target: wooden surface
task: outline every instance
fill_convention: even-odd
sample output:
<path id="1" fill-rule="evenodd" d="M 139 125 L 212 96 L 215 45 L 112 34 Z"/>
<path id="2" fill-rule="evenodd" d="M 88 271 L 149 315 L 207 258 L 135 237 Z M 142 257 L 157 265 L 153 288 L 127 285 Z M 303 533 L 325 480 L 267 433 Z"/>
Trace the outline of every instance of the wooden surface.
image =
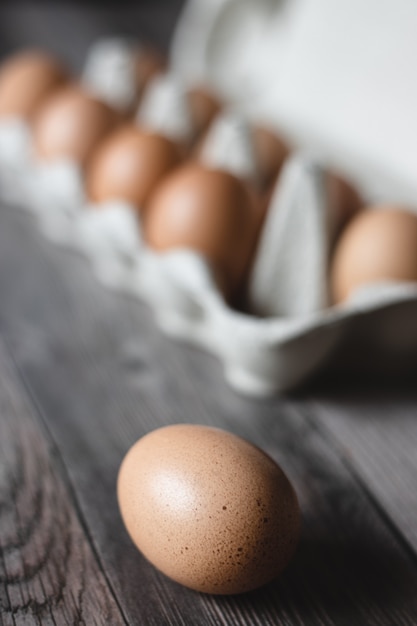
<path id="1" fill-rule="evenodd" d="M 0 205 L 0 626 L 41 624 L 182 625 L 273 625 L 417 625 L 417 387 L 411 381 L 406 388 L 354 386 L 348 377 L 338 388 L 331 384 L 328 371 L 319 382 L 296 395 L 259 401 L 240 398 L 225 385 L 218 362 L 207 354 L 161 336 L 145 304 L 106 291 L 95 282 L 83 258 L 49 245 L 37 232 L 29 215 Z M 128 538 L 119 515 L 115 493 L 117 471 L 124 454 L 137 438 L 155 427 L 176 422 L 193 422 L 221 426 L 258 444 L 282 465 L 294 484 L 301 503 L 303 521 L 301 542 L 293 562 L 280 578 L 264 588 L 244 596 L 216 597 L 194 593 L 168 580 L 143 559 Z M 93 37 L 121 27 L 122 15 L 114 6 L 101 10 L 66 4 L 62 15 L 49 2 L 36 9 L 16 2 L 0 6 L 0 52 L 21 45 L 46 43 L 78 67 L 87 45 Z M 126 11 L 129 33 L 142 32 L 165 48 L 181 2 L 148 1 Z"/>
<path id="2" fill-rule="evenodd" d="M 38 234 L 29 215 L 2 206 L 0 216 L 0 624 L 266 624 L 353 624 L 417 624 L 417 529 L 416 394 L 411 391 L 332 390 L 328 384 L 296 396 L 259 401 L 240 398 L 225 385 L 217 360 L 197 350 L 161 336 L 145 304 L 106 291 L 95 282 L 83 258 L 54 247 Z M 157 426 L 182 421 L 219 425 L 260 445 L 280 463 L 293 481 L 301 503 L 303 518 L 302 538 L 295 559 L 281 578 L 262 589 L 244 596 L 226 597 L 207 596 L 182 588 L 154 570 L 131 544 L 120 519 L 115 496 L 116 475 L 123 455 L 137 438 Z"/>

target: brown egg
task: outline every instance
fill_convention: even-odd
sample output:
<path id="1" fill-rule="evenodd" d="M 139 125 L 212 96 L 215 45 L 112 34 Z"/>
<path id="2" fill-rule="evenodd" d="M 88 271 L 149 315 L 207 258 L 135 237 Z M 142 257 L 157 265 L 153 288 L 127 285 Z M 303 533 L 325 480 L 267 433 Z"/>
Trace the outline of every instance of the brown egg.
<path id="1" fill-rule="evenodd" d="M 181 158 L 178 146 L 171 140 L 160 135 L 140 129 L 132 125 L 123 127 L 108 137 L 97 150 L 88 169 L 87 176 L 87 187 L 90 198 L 95 202 L 101 202 L 115 198 L 119 198 L 130 202 L 139 210 L 143 210 L 151 193 L 162 178 L 172 169 L 180 163 Z"/>
<path id="2" fill-rule="evenodd" d="M 111 131 L 119 119 L 115 111 L 105 104 L 93 97 L 76 85 L 71 85 L 60 90 L 49 98 L 40 109 L 34 121 L 33 136 L 35 155 L 47 160 L 52 160 L 60 158 L 69 158 L 85 165 L 93 150 L 106 134 Z"/>
<path id="3" fill-rule="evenodd" d="M 253 129 L 253 135 L 254 147 L 258 162 L 262 185 L 265 188 L 269 187 L 276 178 L 285 160 L 288 156 L 290 151 L 285 142 L 274 132 L 266 127 L 256 126 Z"/>
<path id="4" fill-rule="evenodd" d="M 136 80 L 139 90 L 139 99 L 152 79 L 159 74 L 163 73 L 166 69 L 166 59 L 158 52 L 148 47 L 140 48 L 137 55 L 136 66 Z"/>
<path id="5" fill-rule="evenodd" d="M 251 254 L 259 220 L 251 194 L 243 183 L 233 175 L 225 171 L 209 169 L 197 164 L 193 163 L 186 165 L 169 175 L 161 184 L 151 198 L 145 221 L 145 237 L 150 246 L 160 251 L 183 247 L 195 250 L 206 256 L 218 280 L 220 288 L 227 294 L 233 293 L 242 282 Z"/>
<path id="6" fill-rule="evenodd" d="M 264 127 L 252 126 L 250 130 L 251 143 L 256 167 L 255 185 L 253 180 L 246 180 L 251 187 L 255 186 L 258 192 L 265 194 L 268 202 L 273 192 L 274 184 L 280 172 L 282 166 L 285 160 L 289 155 L 290 151 L 288 146 L 272 131 Z M 203 156 L 206 143 L 209 139 L 213 127 L 208 127 L 198 140 L 193 151 L 193 158 L 198 161 L 205 161 Z"/>
<path id="7" fill-rule="evenodd" d="M 203 133 L 210 125 L 212 121 L 222 108 L 221 104 L 217 97 L 204 87 L 193 87 L 188 93 L 188 97 L 194 122 L 197 130 L 197 134 Z"/>
<path id="8" fill-rule="evenodd" d="M 28 51 L 12 56 L 0 66 L 0 117 L 18 116 L 28 119 L 34 115 L 42 102 L 55 90 L 63 85 L 68 79 L 65 69 L 51 57 L 43 52 L 33 51 Z"/>
<path id="9" fill-rule="evenodd" d="M 128 452 L 121 466 L 118 479 L 118 499 L 123 520 L 133 541 L 146 558 L 163 573 L 178 582 L 197 591 L 220 594 L 242 593 L 256 588 L 272 580 L 285 568 L 295 549 L 299 535 L 300 517 L 296 494 L 284 473 L 276 463 L 260 449 L 231 433 L 205 426 L 178 424 L 153 431 L 138 441 Z"/>
<path id="10" fill-rule="evenodd" d="M 352 185 L 339 175 L 333 172 L 328 172 L 326 176 L 326 184 L 329 204 L 331 211 L 331 219 L 333 231 L 332 236 L 334 240 L 340 233 L 353 216 L 361 210 L 363 206 L 363 201 L 358 192 Z"/>
<path id="11" fill-rule="evenodd" d="M 360 213 L 352 220 L 343 233 L 338 243 L 333 260 L 331 272 L 331 287 L 334 303 L 344 302 L 357 288 L 367 284 L 385 281 L 417 281 L 417 215 L 401 207 L 391 206 L 380 206 Z"/>

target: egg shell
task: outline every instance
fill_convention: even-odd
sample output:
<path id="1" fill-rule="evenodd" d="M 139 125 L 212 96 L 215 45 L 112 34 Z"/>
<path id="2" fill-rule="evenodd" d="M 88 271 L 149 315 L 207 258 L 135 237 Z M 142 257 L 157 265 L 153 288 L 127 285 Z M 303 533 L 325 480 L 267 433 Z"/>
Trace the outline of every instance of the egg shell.
<path id="1" fill-rule="evenodd" d="M 146 558 L 157 568 L 172 579 L 197 591 L 220 594 L 242 593 L 256 588 L 272 580 L 286 567 L 294 551 L 299 537 L 300 518 L 297 497 L 287 477 L 276 463 L 260 449 L 235 435 L 219 429 L 197 425 L 177 424 L 153 431 L 138 441 L 128 452 L 121 466 L 118 479 L 118 499 L 123 520 L 133 541 Z"/>
<path id="2" fill-rule="evenodd" d="M 150 195 L 160 180 L 172 169 L 180 163 L 181 159 L 180 148 L 171 140 L 158 134 L 138 128 L 132 125 L 123 127 L 111 135 L 100 145 L 93 158 L 87 172 L 87 187 L 89 196 L 93 202 L 101 202 L 117 198 L 125 200 L 133 205 L 139 210 L 143 210 Z"/>
<path id="3" fill-rule="evenodd" d="M 166 69 L 166 59 L 157 51 L 149 47 L 141 47 L 137 53 L 135 66 L 136 82 L 138 86 L 139 94 L 139 99 L 152 79 L 159 74 L 163 73 Z"/>
<path id="4" fill-rule="evenodd" d="M 197 129 L 198 133 L 203 133 L 209 126 L 212 121 L 221 110 L 222 106 L 219 100 L 210 90 L 205 87 L 194 87 L 188 91 L 188 97 L 194 122 Z"/>
<path id="5" fill-rule="evenodd" d="M 253 142 L 263 186 L 264 188 L 270 186 L 276 178 L 285 160 L 289 155 L 290 151 L 288 145 L 273 131 L 265 127 L 259 126 L 253 126 Z"/>
<path id="6" fill-rule="evenodd" d="M 417 281 L 417 215 L 404 208 L 392 206 L 379 206 L 359 213 L 349 224 L 344 231 L 336 248 L 331 271 L 331 287 L 334 303 L 344 302 L 357 288 L 367 284 L 386 281 Z"/>
<path id="7" fill-rule="evenodd" d="M 44 103 L 38 112 L 34 121 L 33 132 L 33 138 L 35 154 L 45 160 L 53 160 L 63 158 L 71 159 L 84 166 L 97 145 L 104 136 L 113 129 L 119 119 L 117 113 L 106 104 L 93 97 L 77 85 L 70 85 L 60 90 L 49 98 Z"/>
<path id="8" fill-rule="evenodd" d="M 144 234 L 149 245 L 155 249 L 161 251 L 177 248 L 190 248 L 204 255 L 210 264 L 221 288 L 227 294 L 232 294 L 241 284 L 248 266 L 259 227 L 260 216 L 252 195 L 245 185 L 232 174 L 221 170 L 210 169 L 195 163 L 190 163 L 175 171 L 162 181 L 150 199 L 145 221 Z"/>
<path id="9" fill-rule="evenodd" d="M 29 120 L 35 113 L 42 102 L 55 90 L 64 84 L 68 79 L 67 71 L 51 56 L 39 51 L 26 51 L 9 57 L 0 67 L 0 117 L 21 117 Z"/>
<path id="10" fill-rule="evenodd" d="M 326 191 L 330 213 L 330 217 L 333 227 L 332 237 L 334 241 L 347 224 L 363 207 L 363 201 L 357 189 L 342 176 L 334 172 L 327 172 L 326 181 Z"/>
<path id="11" fill-rule="evenodd" d="M 256 192 L 261 192 L 264 196 L 264 201 L 268 201 L 271 196 L 282 166 L 290 153 L 289 147 L 277 134 L 265 127 L 256 126 L 250 125 L 249 133 L 251 149 L 254 155 L 254 162 L 256 169 L 256 173 L 253 177 L 249 177 L 246 181 L 249 186 L 254 187 Z M 204 163 L 204 151 L 211 134 L 213 126 L 208 125 L 201 134 L 193 150 L 192 156 L 196 161 Z M 217 120 L 216 118 L 213 123 L 216 124 Z"/>

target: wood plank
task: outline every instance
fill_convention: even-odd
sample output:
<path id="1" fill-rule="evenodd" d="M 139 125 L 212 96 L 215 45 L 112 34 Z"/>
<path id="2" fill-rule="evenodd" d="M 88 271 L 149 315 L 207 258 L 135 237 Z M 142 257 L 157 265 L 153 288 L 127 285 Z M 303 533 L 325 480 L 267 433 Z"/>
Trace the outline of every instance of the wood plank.
<path id="1" fill-rule="evenodd" d="M 16 363 L 58 447 L 94 545 L 129 624 L 349 624 L 415 624 L 417 620 L 417 569 L 412 556 L 395 536 L 335 447 L 325 438 L 306 413 L 304 401 L 289 400 L 249 401 L 235 395 L 223 382 L 217 361 L 209 356 L 163 337 L 155 327 L 147 307 L 107 292 L 97 285 L 81 259 L 53 248 L 41 238 L 21 215 L 7 211 L 0 212 L 0 328 L 11 346 Z M 283 465 L 296 487 L 303 510 L 303 534 L 297 556 L 285 574 L 277 581 L 259 591 L 240 597 L 214 597 L 193 593 L 167 580 L 150 566 L 132 546 L 122 526 L 115 497 L 115 483 L 119 464 L 129 445 L 151 428 L 179 421 L 213 424 L 229 429 L 263 447 Z"/>
<path id="2" fill-rule="evenodd" d="M 342 387 L 326 397 L 309 404 L 307 409 L 329 438 L 334 446 L 338 447 L 347 464 L 353 465 L 361 479 L 379 502 L 394 525 L 417 554 L 417 391 L 415 387 L 397 385 L 385 385 L 385 388 L 354 388 L 354 392 Z"/>
<path id="3" fill-rule="evenodd" d="M 65 478 L 62 474 L 59 456 L 39 424 L 5 355 L 3 346 L 0 341 L 0 602 L 0 624 L 39 624 L 68 625 L 76 623 L 95 624 L 121 624 L 125 622 L 93 552 L 78 517 Z"/>

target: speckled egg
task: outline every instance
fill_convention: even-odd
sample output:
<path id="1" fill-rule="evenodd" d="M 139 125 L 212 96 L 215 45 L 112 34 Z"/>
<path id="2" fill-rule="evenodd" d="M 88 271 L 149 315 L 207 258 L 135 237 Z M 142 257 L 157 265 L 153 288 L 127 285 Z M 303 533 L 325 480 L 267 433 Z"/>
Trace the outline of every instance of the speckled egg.
<path id="1" fill-rule="evenodd" d="M 118 499 L 123 520 L 133 541 L 146 558 L 157 568 L 170 578 L 197 591 L 220 594 L 242 593 L 256 588 L 272 580 L 285 568 L 294 552 L 299 535 L 300 519 L 297 497 L 287 477 L 277 464 L 261 450 L 236 435 L 214 428 L 197 425 L 178 424 L 156 430 L 141 438 L 128 452 L 121 466 L 118 479 Z"/>

